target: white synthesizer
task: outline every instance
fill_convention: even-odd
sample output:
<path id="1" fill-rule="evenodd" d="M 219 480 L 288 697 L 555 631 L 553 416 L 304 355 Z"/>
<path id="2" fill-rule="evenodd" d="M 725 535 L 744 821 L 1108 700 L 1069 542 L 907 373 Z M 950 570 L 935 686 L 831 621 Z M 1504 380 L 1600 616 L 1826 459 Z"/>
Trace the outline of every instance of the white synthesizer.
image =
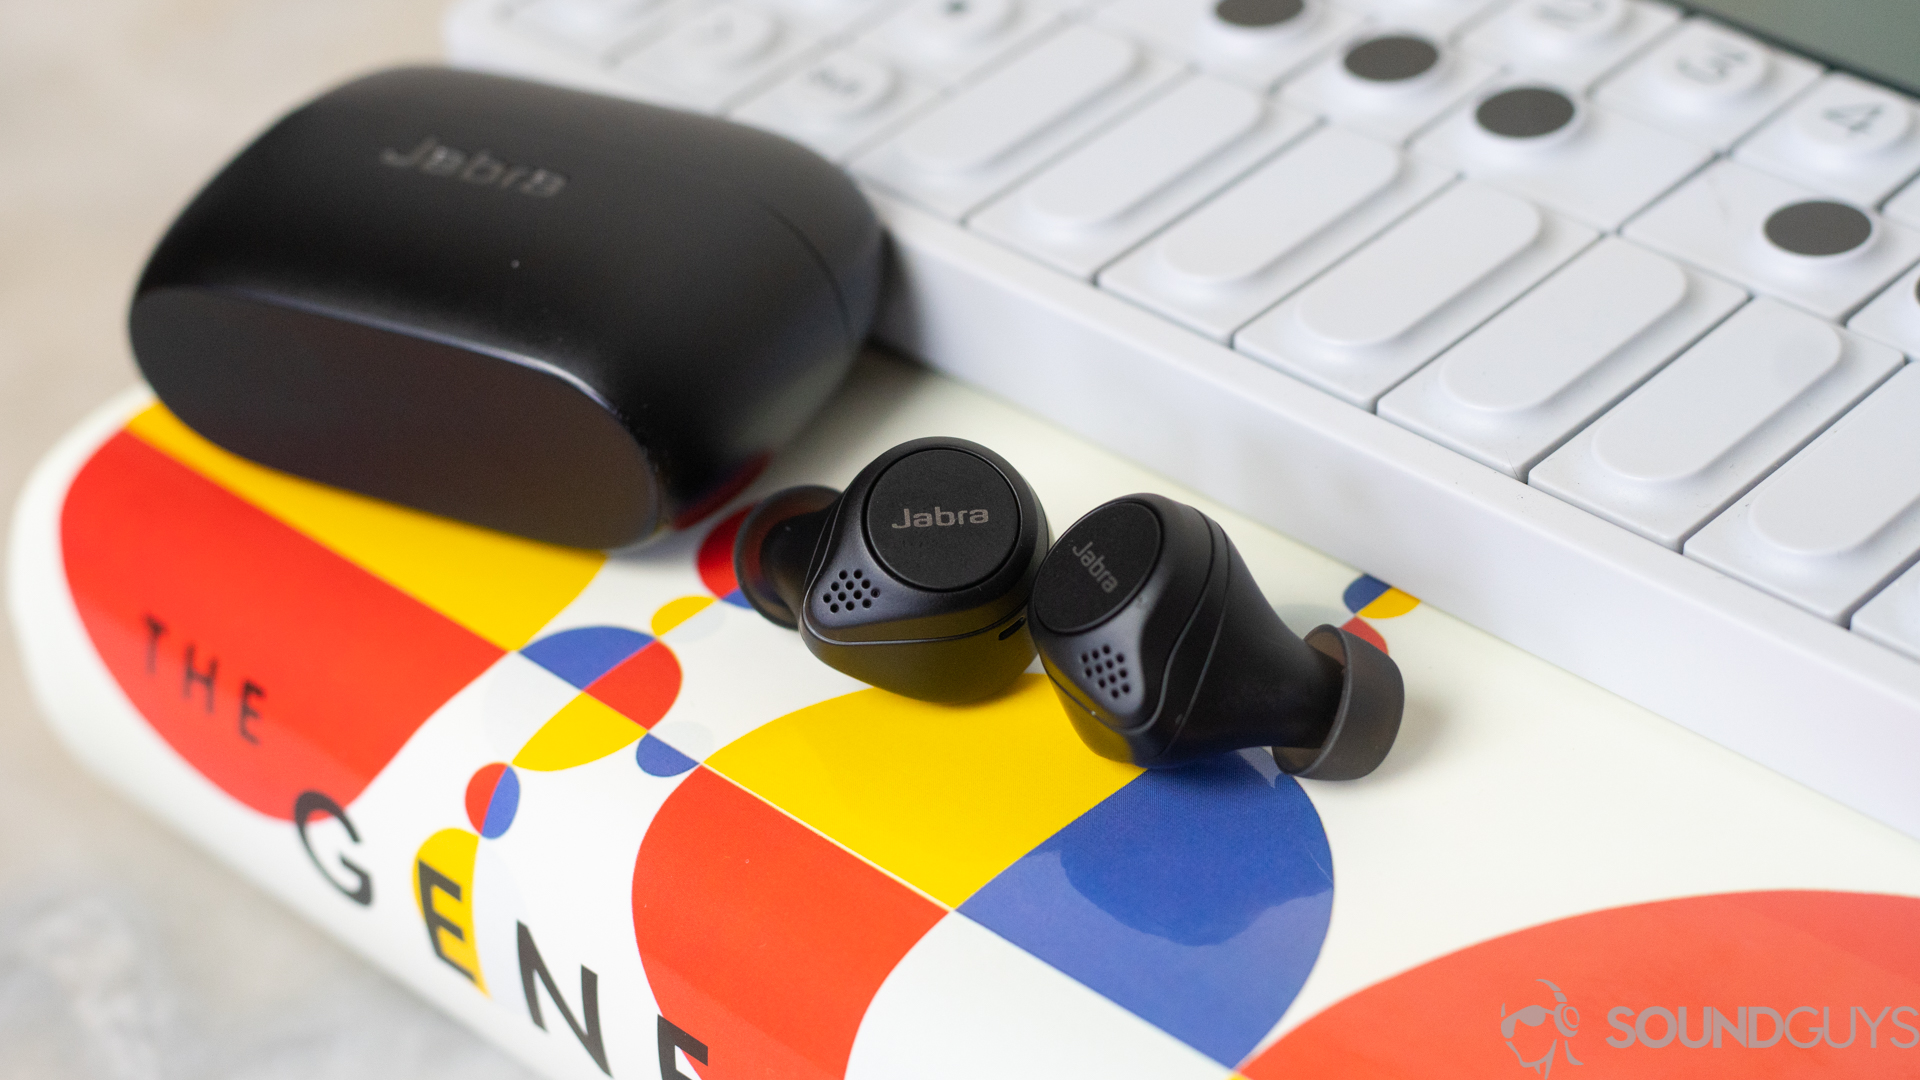
<path id="1" fill-rule="evenodd" d="M 893 237 L 895 259 L 882 340 L 1137 460 L 1909 834 L 1920 836 L 1920 568 L 1920 369 L 1920 191 L 1920 103 L 1889 86 L 1920 86 L 1920 76 L 1870 81 L 1678 8 L 1639 0 L 466 0 L 447 14 L 452 61 L 721 115 L 786 134 L 842 164 L 870 190 Z M 1859 20 L 1864 54 L 1920 56 L 1920 12 L 1907 0 L 1835 0 L 1802 8 Z"/>

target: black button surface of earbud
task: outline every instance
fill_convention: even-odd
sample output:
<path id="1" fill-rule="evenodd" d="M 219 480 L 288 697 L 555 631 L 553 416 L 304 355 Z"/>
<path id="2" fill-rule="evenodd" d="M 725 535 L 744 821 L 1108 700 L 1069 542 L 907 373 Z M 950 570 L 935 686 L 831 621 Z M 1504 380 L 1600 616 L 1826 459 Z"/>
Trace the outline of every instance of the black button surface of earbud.
<path id="1" fill-rule="evenodd" d="M 1291 632 L 1269 605 L 1223 529 L 1196 509 L 1158 495 L 1138 494 L 1103 504 L 1072 525 L 1047 557 L 1035 581 L 1031 607 L 1035 644 L 1073 725 L 1090 747 L 1104 756 L 1148 767 L 1172 767 L 1227 750 L 1269 746 L 1283 771 L 1320 779 L 1349 779 L 1370 773 L 1384 757 L 1398 731 L 1404 693 L 1397 665 L 1372 645 L 1334 626 L 1317 627 L 1304 640 Z"/>
<path id="2" fill-rule="evenodd" d="M 951 702 L 981 699 L 1006 688 L 1032 661 L 1034 650 L 1025 608 L 1051 536 L 1044 512 L 1029 486 L 1011 465 L 987 448 L 956 438 L 928 438 L 896 446 L 868 465 L 843 492 L 813 486 L 784 489 L 765 500 L 744 521 L 735 545 L 735 570 L 749 604 L 772 621 L 799 630 L 809 650 L 826 663 L 871 685 L 923 700 Z"/>

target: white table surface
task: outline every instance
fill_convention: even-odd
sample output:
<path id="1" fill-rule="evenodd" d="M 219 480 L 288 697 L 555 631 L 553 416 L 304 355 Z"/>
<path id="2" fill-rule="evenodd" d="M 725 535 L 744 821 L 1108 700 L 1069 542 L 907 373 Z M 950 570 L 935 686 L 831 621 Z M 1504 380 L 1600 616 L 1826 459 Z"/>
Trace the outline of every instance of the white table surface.
<path id="1" fill-rule="evenodd" d="M 361 962 L 82 772 L 55 742 L 28 699 L 10 626 L 0 620 L 0 1075 L 9 1078 L 454 1078 L 481 1080 L 526 1077 L 519 1066 Z M 174 214 L 224 160 L 284 110 L 353 73 L 391 63 L 437 57 L 438 0 L 86 0 L 82 4 L 0 0 L 0 463 L 0 502 L 11 507 L 33 462 L 84 414 L 136 380 L 123 329 L 126 302 L 148 250 Z"/>

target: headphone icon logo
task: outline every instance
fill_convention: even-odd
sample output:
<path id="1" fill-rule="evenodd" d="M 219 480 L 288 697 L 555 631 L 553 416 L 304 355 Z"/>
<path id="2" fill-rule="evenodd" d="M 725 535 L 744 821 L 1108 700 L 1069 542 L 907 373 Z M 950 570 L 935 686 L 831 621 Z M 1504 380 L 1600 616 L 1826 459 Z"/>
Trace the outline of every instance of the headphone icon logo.
<path id="1" fill-rule="evenodd" d="M 1536 979 L 1552 991 L 1555 1003 L 1551 1007 L 1535 1004 L 1508 1013 L 1504 1002 L 1501 1007 L 1501 1035 L 1521 1066 L 1536 1071 L 1543 1078 L 1550 1077 L 1554 1059 L 1562 1052 L 1570 1065 L 1584 1064 L 1573 1056 L 1571 1042 L 1578 1031 L 1580 1017 L 1578 1009 L 1568 1002 L 1567 995 L 1556 985 L 1547 979 Z M 1530 1041 L 1522 1028 L 1534 1028 L 1544 1026 L 1550 1019 L 1558 1036 L 1550 1041 L 1544 1053 L 1531 1061 L 1515 1043 L 1516 1036 L 1523 1041 Z"/>

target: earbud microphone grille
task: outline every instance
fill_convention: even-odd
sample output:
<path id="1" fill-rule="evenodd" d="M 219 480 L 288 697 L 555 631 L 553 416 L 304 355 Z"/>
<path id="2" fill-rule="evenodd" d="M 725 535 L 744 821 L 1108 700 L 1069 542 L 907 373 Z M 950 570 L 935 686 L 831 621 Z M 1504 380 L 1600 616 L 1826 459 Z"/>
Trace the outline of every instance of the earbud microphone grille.
<path id="1" fill-rule="evenodd" d="M 857 606 L 861 608 L 871 608 L 873 599 L 882 595 L 879 586 L 871 579 L 866 579 L 862 569 L 839 570 L 836 577 L 828 580 L 827 591 L 822 594 L 822 602 L 828 605 L 829 611 L 837 613 L 843 610 L 852 611 Z"/>
<path id="2" fill-rule="evenodd" d="M 1131 692 L 1130 674 L 1124 653 L 1115 653 L 1110 645 L 1104 645 L 1080 654 L 1084 678 L 1093 684 L 1094 690 L 1107 692 L 1111 698 L 1116 700 Z"/>

